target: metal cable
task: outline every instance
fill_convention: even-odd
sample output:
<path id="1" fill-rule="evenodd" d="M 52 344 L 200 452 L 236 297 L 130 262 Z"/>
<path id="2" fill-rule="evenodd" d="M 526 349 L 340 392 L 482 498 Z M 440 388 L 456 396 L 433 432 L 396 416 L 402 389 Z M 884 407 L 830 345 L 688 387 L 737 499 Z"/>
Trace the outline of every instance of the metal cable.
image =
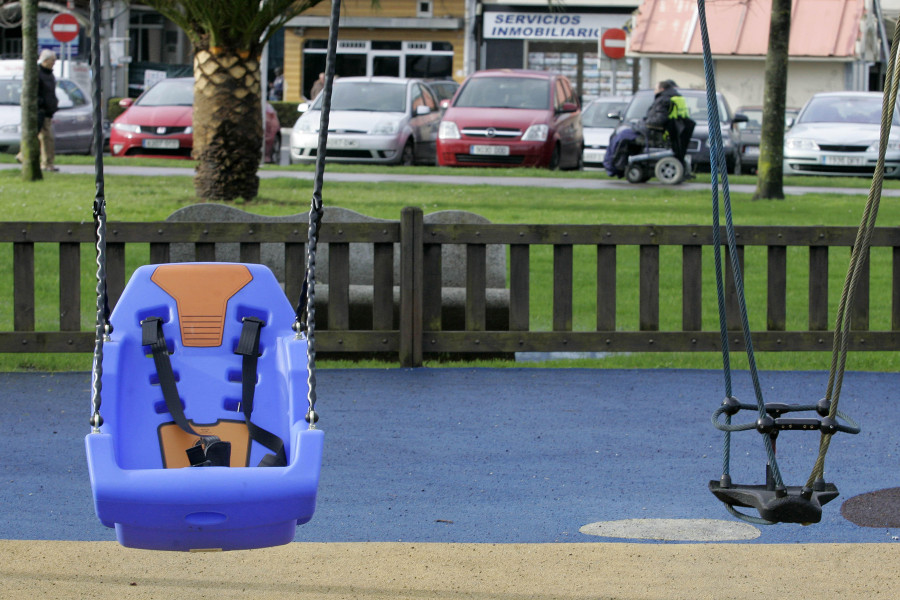
<path id="1" fill-rule="evenodd" d="M 311 429 L 315 429 L 318 418 L 315 408 L 317 398 L 315 364 L 316 357 L 315 348 L 315 274 L 318 233 L 323 214 L 322 190 L 323 184 L 329 122 L 340 14 L 340 0 L 332 0 L 330 26 L 326 58 L 325 81 L 322 93 L 322 102 L 320 114 L 320 123 L 313 191 L 309 216 L 307 256 L 305 329 L 307 338 L 307 355 L 308 411 L 306 419 Z"/>
<path id="2" fill-rule="evenodd" d="M 865 208 L 853 247 L 836 319 L 832 348 L 832 358 L 825 398 L 829 403 L 829 417 L 833 418 L 840 413 L 838 408 L 846 364 L 850 336 L 851 320 L 847 313 L 852 306 L 858 280 L 867 257 L 880 203 L 883 186 L 885 156 L 892 123 L 894 117 L 900 79 L 900 70 L 898 66 L 898 51 L 900 44 L 900 28 L 895 28 L 885 80 L 886 88 L 884 92 L 878 156 Z M 822 433 L 818 455 L 807 482 L 807 486 L 824 477 L 824 463 L 833 433 Z"/>
<path id="3" fill-rule="evenodd" d="M 765 405 L 754 354 L 741 272 L 737 251 L 736 238 L 733 225 L 728 178 L 720 127 L 710 125 L 709 130 L 710 157 L 714 205 L 718 206 L 718 185 L 721 176 L 722 195 L 726 224 L 726 233 L 737 299 L 739 304 L 741 323 L 752 382 L 757 403 L 759 418 L 765 417 Z M 698 0 L 698 10 L 706 83 L 708 124 L 720 124 L 715 83 L 704 0 Z M 724 310 L 724 287 L 722 283 L 720 261 L 717 260 L 717 292 L 719 296 L 720 326 L 723 337 L 723 356 L 728 355 L 727 326 Z M 767 435 L 763 435 L 763 442 L 776 488 L 784 487 L 771 438 Z M 730 369 L 727 359 L 723 359 L 725 370 L 726 385 L 730 386 Z M 714 238 L 718 237 L 718 212 L 714 208 Z M 724 448 L 723 455 L 730 456 L 729 448 Z M 730 448 L 730 436 L 726 436 L 725 442 Z M 715 238 L 716 250 L 720 242 Z"/>
<path id="4" fill-rule="evenodd" d="M 102 103 L 100 45 L 100 0 L 90 0 L 91 24 L 91 48 L 93 123 L 93 149 L 95 161 L 95 197 L 93 207 L 93 214 L 96 228 L 97 302 L 95 342 L 92 373 L 92 414 L 90 420 L 93 432 L 98 432 L 103 420 L 100 411 L 101 404 L 103 348 L 104 341 L 110 330 L 108 323 L 109 316 L 106 268 L 106 220 L 103 157 Z"/>

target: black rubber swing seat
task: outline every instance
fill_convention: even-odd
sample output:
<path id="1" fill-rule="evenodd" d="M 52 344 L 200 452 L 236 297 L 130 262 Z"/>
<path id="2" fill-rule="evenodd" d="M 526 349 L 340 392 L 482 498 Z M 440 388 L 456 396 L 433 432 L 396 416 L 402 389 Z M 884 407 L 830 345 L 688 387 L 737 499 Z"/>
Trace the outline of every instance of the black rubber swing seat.
<path id="1" fill-rule="evenodd" d="M 767 485 L 743 485 L 733 484 L 724 488 L 720 481 L 714 480 L 709 482 L 709 490 L 721 501 L 727 505 L 757 509 L 761 518 L 774 523 L 796 523 L 807 524 L 821 522 L 822 506 L 839 496 L 838 488 L 832 483 L 825 483 L 812 490 L 801 486 L 788 486 L 781 490 L 770 489 Z"/>

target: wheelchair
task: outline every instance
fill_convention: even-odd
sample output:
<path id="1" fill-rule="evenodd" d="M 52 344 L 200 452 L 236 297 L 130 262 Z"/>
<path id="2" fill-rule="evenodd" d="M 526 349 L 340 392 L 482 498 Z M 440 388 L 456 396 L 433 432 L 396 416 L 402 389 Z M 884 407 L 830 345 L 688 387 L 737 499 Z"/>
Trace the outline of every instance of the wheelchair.
<path id="1" fill-rule="evenodd" d="M 622 144 L 618 151 L 627 152 L 627 165 L 624 170 L 624 176 L 627 181 L 634 184 L 646 182 L 655 175 L 661 183 L 669 185 L 679 184 L 691 175 L 692 169 L 690 158 L 686 153 L 683 161 L 676 156 L 670 136 L 663 130 L 647 127 L 643 127 L 637 130 L 638 134 L 635 140 Z"/>

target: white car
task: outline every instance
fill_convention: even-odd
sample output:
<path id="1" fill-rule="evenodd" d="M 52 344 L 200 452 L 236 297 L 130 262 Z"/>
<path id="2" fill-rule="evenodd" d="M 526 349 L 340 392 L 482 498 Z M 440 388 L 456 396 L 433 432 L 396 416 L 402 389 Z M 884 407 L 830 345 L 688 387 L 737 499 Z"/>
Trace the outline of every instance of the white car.
<path id="1" fill-rule="evenodd" d="M 335 80 L 333 87 L 326 157 L 328 161 L 411 165 L 417 163 L 436 164 L 436 142 L 441 114 L 435 94 L 427 84 L 421 80 L 391 77 L 346 77 Z M 299 110 L 304 111 L 294 126 L 291 135 L 290 152 L 291 162 L 312 163 L 316 161 L 323 94 L 319 95 L 310 105 L 300 104 Z"/>
<path id="2" fill-rule="evenodd" d="M 785 135 L 784 150 L 784 174 L 836 175 L 872 175 L 877 161 L 882 109 L 882 92 L 829 92 L 815 94 L 802 109 L 793 125 Z M 885 177 L 900 177 L 900 119 L 895 109 L 885 160 Z"/>
<path id="3" fill-rule="evenodd" d="M 619 118 L 610 114 L 621 115 L 630 102 L 630 97 L 614 96 L 596 98 L 586 106 L 582 113 L 582 120 L 584 140 L 583 165 L 593 167 L 602 167 L 609 141 L 612 134 L 620 122 Z"/>

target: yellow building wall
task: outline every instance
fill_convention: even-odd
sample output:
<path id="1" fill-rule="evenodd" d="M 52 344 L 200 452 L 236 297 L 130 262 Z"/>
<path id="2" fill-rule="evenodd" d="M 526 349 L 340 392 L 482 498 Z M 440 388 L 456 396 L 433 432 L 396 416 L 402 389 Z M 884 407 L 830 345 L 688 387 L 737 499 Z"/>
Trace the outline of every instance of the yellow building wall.
<path id="1" fill-rule="evenodd" d="M 453 72 L 455 80 L 462 81 L 465 75 L 463 56 L 465 39 L 465 27 L 458 30 L 440 30 L 397 28 L 393 29 L 381 28 L 341 28 L 338 38 L 343 41 L 410 41 L 449 42 L 453 48 Z M 306 40 L 323 40 L 328 38 L 328 28 L 297 28 L 287 27 L 284 33 L 284 56 L 285 100 L 297 102 L 304 99 L 300 84 L 303 80 L 303 47 Z M 369 0 L 343 0 L 342 5 L 342 17 L 388 19 L 397 18 L 416 18 L 416 2 L 412 0 L 381 2 L 377 7 Z M 465 0 L 434 0 L 432 18 L 448 17 L 462 19 L 465 15 Z M 330 16 L 330 3 L 324 2 L 305 12 L 301 16 Z"/>

